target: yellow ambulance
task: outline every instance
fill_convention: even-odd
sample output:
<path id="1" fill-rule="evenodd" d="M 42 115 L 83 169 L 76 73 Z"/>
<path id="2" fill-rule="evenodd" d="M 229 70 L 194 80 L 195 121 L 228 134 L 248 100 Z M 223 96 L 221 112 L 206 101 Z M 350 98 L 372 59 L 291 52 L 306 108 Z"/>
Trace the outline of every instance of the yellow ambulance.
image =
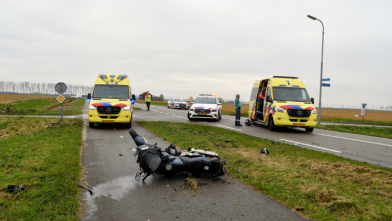
<path id="1" fill-rule="evenodd" d="M 261 124 L 267 126 L 273 131 L 279 127 L 296 127 L 305 128 L 306 132 L 312 132 L 317 123 L 317 117 L 316 110 L 314 106 L 314 99 L 310 98 L 304 85 L 298 77 L 278 76 L 272 76 L 272 77 L 260 80 L 256 80 L 253 85 L 250 98 L 249 109 L 249 119 L 246 120 L 245 124 L 249 127 L 252 123 Z M 264 100 L 260 103 L 258 98 L 265 87 Z"/>
<path id="2" fill-rule="evenodd" d="M 123 124 L 130 129 L 132 123 L 132 119 L 133 105 L 135 101 L 135 95 L 132 95 L 131 91 L 131 87 L 127 75 L 111 74 L 100 74 L 97 79 L 94 86 L 92 93 L 88 95 L 88 99 L 90 103 L 88 113 L 89 127 L 92 128 L 97 124 L 118 123 Z"/>

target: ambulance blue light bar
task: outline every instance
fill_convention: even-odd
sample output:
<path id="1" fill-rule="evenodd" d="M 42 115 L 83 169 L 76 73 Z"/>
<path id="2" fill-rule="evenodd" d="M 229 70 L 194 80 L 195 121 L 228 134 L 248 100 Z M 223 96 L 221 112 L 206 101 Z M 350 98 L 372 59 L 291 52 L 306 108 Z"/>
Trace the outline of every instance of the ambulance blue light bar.
<path id="1" fill-rule="evenodd" d="M 102 79 L 107 79 L 107 76 L 105 74 L 101 74 L 98 76 Z"/>
<path id="2" fill-rule="evenodd" d="M 120 76 L 119 75 L 117 79 L 119 80 L 122 80 L 128 77 L 126 76 L 128 75 L 121 75 Z"/>

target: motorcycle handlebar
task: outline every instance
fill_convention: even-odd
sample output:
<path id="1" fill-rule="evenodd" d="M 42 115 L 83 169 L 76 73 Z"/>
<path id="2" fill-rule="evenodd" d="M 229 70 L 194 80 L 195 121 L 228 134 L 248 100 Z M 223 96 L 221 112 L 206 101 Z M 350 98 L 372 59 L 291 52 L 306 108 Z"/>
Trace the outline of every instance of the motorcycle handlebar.
<path id="1" fill-rule="evenodd" d="M 129 133 L 133 139 L 137 146 L 147 145 L 148 143 L 137 134 L 137 132 L 132 129 L 131 130 L 130 128 Z"/>

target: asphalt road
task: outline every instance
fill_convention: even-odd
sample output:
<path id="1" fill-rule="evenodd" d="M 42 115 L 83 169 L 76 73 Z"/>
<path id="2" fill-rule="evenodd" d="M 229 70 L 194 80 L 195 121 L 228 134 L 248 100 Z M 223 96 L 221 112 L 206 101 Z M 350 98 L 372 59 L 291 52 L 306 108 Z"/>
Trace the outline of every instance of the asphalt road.
<path id="1" fill-rule="evenodd" d="M 93 195 L 86 191 L 82 195 L 82 205 L 85 209 L 83 220 L 198 220 L 306 220 L 298 214 L 282 204 L 226 175 L 216 182 L 204 178 L 198 179 L 199 185 L 199 190 L 192 194 L 182 187 L 187 176 L 183 174 L 170 177 L 160 176 L 152 176 L 146 179 L 145 183 L 135 181 L 134 176 L 140 170 L 133 156 L 135 145 L 128 133 L 128 129 L 124 129 L 115 125 L 101 125 L 91 129 L 85 122 L 84 143 L 81 157 L 84 170 L 83 179 L 86 185 L 94 191 Z M 151 143 L 157 143 L 162 147 L 167 147 L 169 144 L 134 123 L 133 128 Z M 155 112 L 135 111 L 135 121 L 148 119 L 153 116 L 159 117 Z M 173 120 L 181 122 L 186 120 L 176 116 Z"/>
<path id="2" fill-rule="evenodd" d="M 224 115 L 220 122 L 213 121 L 201 120 L 191 122 L 187 118 L 187 110 L 171 109 L 160 106 L 151 106 L 150 111 L 145 111 L 146 107 L 144 104 L 135 104 L 136 107 L 144 109 L 135 112 L 134 122 L 141 121 L 162 121 L 204 124 L 224 128 L 230 130 L 237 131 L 242 133 L 272 140 L 300 146 L 306 148 L 316 150 L 341 156 L 347 158 L 367 162 L 376 165 L 392 168 L 392 139 L 388 139 L 354 134 L 316 129 L 311 133 L 307 133 L 303 128 L 285 128 L 278 131 L 269 131 L 267 127 L 257 125 L 245 126 L 245 117 L 241 117 L 242 127 L 234 126 L 236 117 Z"/>

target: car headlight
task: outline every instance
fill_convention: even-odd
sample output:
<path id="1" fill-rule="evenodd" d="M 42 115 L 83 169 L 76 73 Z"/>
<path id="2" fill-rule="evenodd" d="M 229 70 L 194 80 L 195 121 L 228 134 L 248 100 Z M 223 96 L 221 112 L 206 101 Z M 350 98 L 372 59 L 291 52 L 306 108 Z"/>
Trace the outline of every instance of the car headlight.
<path id="1" fill-rule="evenodd" d="M 97 108 L 94 106 L 90 105 L 89 108 L 91 110 L 95 110 Z"/>
<path id="2" fill-rule="evenodd" d="M 191 107 L 190 111 L 194 111 L 193 107 L 192 109 Z"/>
<path id="3" fill-rule="evenodd" d="M 125 106 L 124 108 L 123 106 L 123 111 L 129 111 L 130 110 L 130 106 Z"/>
<path id="4" fill-rule="evenodd" d="M 317 112 L 315 108 L 313 111 L 312 109 L 312 114 L 316 114 Z"/>
<path id="5" fill-rule="evenodd" d="M 212 112 L 216 112 L 218 110 L 214 109 L 213 108 Z"/>
<path id="6" fill-rule="evenodd" d="M 285 109 L 281 108 L 277 108 L 276 111 L 278 112 L 285 113 Z"/>

